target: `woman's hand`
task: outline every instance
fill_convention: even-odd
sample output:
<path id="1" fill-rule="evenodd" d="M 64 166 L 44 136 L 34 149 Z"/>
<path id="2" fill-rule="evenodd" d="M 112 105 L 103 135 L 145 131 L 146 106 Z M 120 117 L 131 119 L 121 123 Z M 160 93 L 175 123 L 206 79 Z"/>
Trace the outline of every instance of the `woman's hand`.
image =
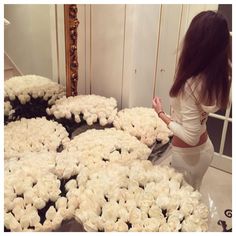
<path id="1" fill-rule="evenodd" d="M 163 111 L 163 109 L 161 99 L 160 97 L 154 97 L 152 101 L 152 103 L 153 107 L 157 114 L 158 113 L 160 112 Z"/>
<path id="2" fill-rule="evenodd" d="M 158 115 L 158 117 L 164 121 L 167 126 L 168 126 L 171 121 L 172 121 L 169 116 L 166 115 L 163 110 L 161 99 L 160 97 L 155 97 L 154 99 L 153 97 L 152 104 L 154 109 Z"/>

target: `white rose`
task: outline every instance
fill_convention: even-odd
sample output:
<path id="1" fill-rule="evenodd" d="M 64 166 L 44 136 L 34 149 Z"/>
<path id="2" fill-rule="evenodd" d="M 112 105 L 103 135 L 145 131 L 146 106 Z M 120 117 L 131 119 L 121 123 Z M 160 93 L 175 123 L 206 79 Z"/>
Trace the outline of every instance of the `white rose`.
<path id="1" fill-rule="evenodd" d="M 190 202 L 184 202 L 182 203 L 181 203 L 180 207 L 180 211 L 186 216 L 191 215 L 194 209 L 193 203 L 192 205 Z"/>
<path id="2" fill-rule="evenodd" d="M 200 232 L 207 231 L 207 223 L 197 216 L 191 215 L 187 217 L 186 217 L 182 224 L 182 231 L 185 232 Z"/>
<path id="3" fill-rule="evenodd" d="M 168 223 L 164 223 L 162 224 L 161 224 L 159 228 L 159 232 L 171 232 L 171 229 Z"/>
<path id="4" fill-rule="evenodd" d="M 201 203 L 195 207 L 193 213 L 193 214 L 201 217 L 205 219 L 208 218 L 209 212 L 209 211 L 206 205 L 202 203 Z"/>

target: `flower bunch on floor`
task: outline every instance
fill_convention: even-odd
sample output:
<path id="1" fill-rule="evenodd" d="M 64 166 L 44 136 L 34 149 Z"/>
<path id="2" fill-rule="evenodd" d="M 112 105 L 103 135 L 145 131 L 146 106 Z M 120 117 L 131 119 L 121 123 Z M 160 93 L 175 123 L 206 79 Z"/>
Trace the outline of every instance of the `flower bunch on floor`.
<path id="1" fill-rule="evenodd" d="M 200 202 L 201 194 L 185 182 L 184 182 L 182 174 L 178 173 L 172 168 L 165 166 L 153 166 L 151 162 L 143 160 L 136 160 L 125 164 L 112 162 L 105 167 L 99 168 L 95 171 L 90 173 L 87 181 L 82 183 L 78 177 L 78 185 L 81 187 L 77 189 L 78 208 L 75 213 L 76 220 L 84 225 L 86 231 L 131 231 L 140 232 L 144 231 L 149 232 L 165 232 L 169 231 L 174 232 L 183 231 L 207 231 L 208 225 L 208 208 Z"/>
<path id="2" fill-rule="evenodd" d="M 151 150 L 145 145 L 141 143 L 134 137 L 123 131 L 117 130 L 114 127 L 109 129 L 101 130 L 92 129 L 85 132 L 79 135 L 74 137 L 65 147 L 65 151 L 69 152 L 73 152 L 77 151 L 86 159 L 92 163 L 102 162 L 119 161 L 125 161 L 137 159 L 147 159 L 151 152 Z"/>
<path id="3" fill-rule="evenodd" d="M 94 123 L 99 122 L 103 126 L 107 125 L 112 123 L 117 113 L 117 103 L 115 99 L 111 97 L 112 98 L 107 98 L 102 96 L 94 95 L 77 95 L 79 96 L 69 97 L 68 98 L 64 97 L 56 101 L 52 107 L 47 109 L 48 115 L 53 115 L 57 119 L 65 118 L 66 119 L 72 119 L 77 123 L 81 123 L 81 118 L 86 121 L 87 125 L 91 125 Z"/>
<path id="4" fill-rule="evenodd" d="M 72 218 L 76 207 L 75 202 L 72 198 L 69 200 L 64 196 L 62 180 L 58 178 L 58 176 L 54 174 L 55 162 L 57 153 L 27 153 L 19 155 L 21 158 L 12 158 L 5 161 L 4 176 L 4 184 L 5 188 L 4 195 L 4 224 L 7 229 L 13 231 L 52 231 L 57 229 L 61 224 L 63 220 L 68 220 Z"/>
<path id="5" fill-rule="evenodd" d="M 46 116 L 46 108 L 54 103 L 58 99 L 65 96 L 65 87 L 47 78 L 41 76 L 33 75 L 26 75 L 22 76 L 16 76 L 9 79 L 4 82 L 4 100 L 9 102 L 15 111 L 14 117 L 9 121 L 19 119 L 23 117 L 27 118 L 38 117 Z"/>
<path id="6" fill-rule="evenodd" d="M 113 124 L 116 129 L 121 129 L 136 137 L 143 143 L 149 146 L 153 145 L 156 141 L 160 141 L 164 144 L 168 142 L 171 135 L 172 137 L 172 133 L 167 126 L 158 116 L 154 110 L 150 108 L 140 107 L 136 107 L 132 108 L 127 108 L 120 111 L 118 113 L 114 120 Z"/>
<path id="7" fill-rule="evenodd" d="M 65 129 L 62 125 L 54 121 L 48 120 L 44 117 L 40 118 L 36 118 L 28 119 L 23 118 L 19 120 L 12 122 L 5 126 L 4 127 L 4 158 L 6 159 L 12 156 L 16 156 L 20 153 L 29 152 L 40 152 L 44 151 L 49 152 L 56 152 L 59 148 L 63 148 L 69 140 L 67 131 Z"/>

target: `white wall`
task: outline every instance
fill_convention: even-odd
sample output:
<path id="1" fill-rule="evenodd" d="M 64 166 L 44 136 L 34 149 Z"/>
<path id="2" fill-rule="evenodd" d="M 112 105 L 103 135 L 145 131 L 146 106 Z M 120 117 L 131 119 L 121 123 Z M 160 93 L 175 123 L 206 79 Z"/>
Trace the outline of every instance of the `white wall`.
<path id="1" fill-rule="evenodd" d="M 52 56 L 50 14 L 50 5 L 29 5 L 5 4 L 4 7 L 4 17 L 8 19 L 11 23 L 4 33 L 4 43 L 5 41 L 4 49 L 7 54 L 14 62 L 23 74 L 36 74 L 52 78 Z"/>

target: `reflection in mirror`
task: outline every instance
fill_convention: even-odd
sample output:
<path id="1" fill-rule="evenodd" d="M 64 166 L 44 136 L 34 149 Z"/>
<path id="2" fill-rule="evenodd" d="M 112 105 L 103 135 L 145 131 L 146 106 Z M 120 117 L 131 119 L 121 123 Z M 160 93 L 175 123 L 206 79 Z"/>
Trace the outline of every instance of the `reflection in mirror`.
<path id="1" fill-rule="evenodd" d="M 4 6 L 4 21 L 5 31 L 4 64 L 4 124 L 24 118 L 33 118 L 45 116 L 49 119 L 46 109 L 54 104 L 56 100 L 65 96 L 66 77 L 65 72 L 66 65 L 65 63 L 66 59 L 64 25 L 64 5 L 23 5 L 12 4 Z"/>
<path id="2" fill-rule="evenodd" d="M 7 74 L 5 79 L 15 75 L 35 74 L 50 78 L 54 77 L 52 68 L 53 64 L 52 49 L 52 29 L 53 25 L 52 19 L 50 16 L 53 5 L 39 4 L 41 5 L 31 4 L 6 4 L 4 7 L 4 18 L 11 23 L 5 28 L 4 41 L 5 41 L 4 50 L 5 67 L 12 67 L 15 69 Z"/>

